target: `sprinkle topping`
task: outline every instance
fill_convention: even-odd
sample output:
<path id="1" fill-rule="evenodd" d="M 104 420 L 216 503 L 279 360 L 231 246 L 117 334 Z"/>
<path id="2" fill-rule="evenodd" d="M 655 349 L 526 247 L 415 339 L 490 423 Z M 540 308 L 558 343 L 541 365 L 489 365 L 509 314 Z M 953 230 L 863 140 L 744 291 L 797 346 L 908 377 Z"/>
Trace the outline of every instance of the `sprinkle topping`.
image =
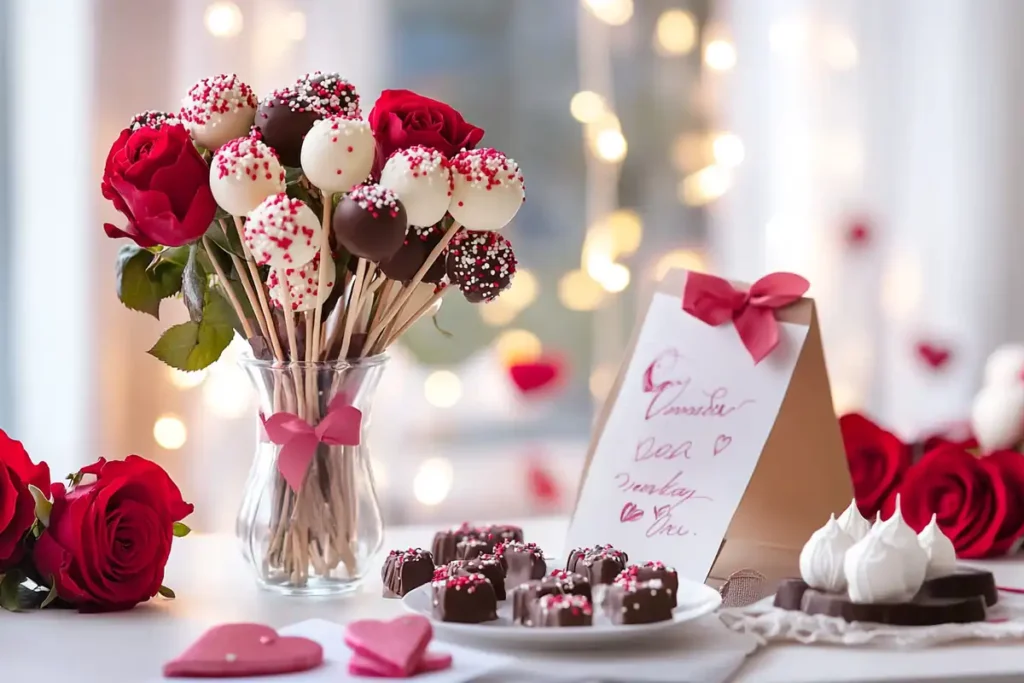
<path id="1" fill-rule="evenodd" d="M 290 266 L 278 269 L 271 269 L 267 279 L 267 284 L 272 304 L 279 308 L 284 308 L 280 288 L 283 280 L 290 285 L 289 295 L 292 311 L 312 310 L 316 304 L 319 288 L 320 253 L 318 251 L 312 261 L 298 267 Z M 335 269 L 329 266 L 328 271 L 328 280 L 325 284 L 328 291 L 333 289 Z M 406 551 L 392 550 L 391 554 L 403 552 L 426 552 L 421 549 L 410 549 Z"/>
<path id="2" fill-rule="evenodd" d="M 389 157 L 386 166 L 388 172 L 417 179 L 422 178 L 425 182 L 432 183 L 440 177 L 447 181 L 449 197 L 455 184 L 450 170 L 451 165 L 447 158 L 438 150 L 421 145 L 415 145 L 408 148 L 397 150 Z M 396 160 L 401 160 L 400 165 Z"/>
<path id="3" fill-rule="evenodd" d="M 304 75 L 296 84 L 296 91 L 311 104 L 312 108 L 323 116 L 343 115 L 349 117 L 359 117 L 361 113 L 359 105 L 359 97 L 354 86 L 348 81 L 336 73 L 323 73 L 318 71 Z"/>
<path id="4" fill-rule="evenodd" d="M 472 186 L 489 189 L 500 186 L 517 186 L 525 189 L 525 181 L 519 166 L 513 159 L 506 157 L 503 153 L 493 149 L 484 149 L 464 150 L 452 158 L 450 163 L 453 174 L 458 174 L 466 182 Z"/>
<path id="5" fill-rule="evenodd" d="M 557 611 L 568 611 L 575 616 L 579 616 L 581 614 L 589 616 L 593 613 L 591 602 L 586 596 L 567 594 L 549 594 L 542 596 L 539 600 L 539 604 L 541 609 L 544 614 Z"/>
<path id="6" fill-rule="evenodd" d="M 450 571 L 449 566 L 443 566 L 435 569 L 432 578 L 432 583 L 439 584 L 447 582 L 447 581 L 450 576 Z"/>
<path id="7" fill-rule="evenodd" d="M 674 572 L 674 568 L 666 566 L 663 562 L 659 561 L 649 561 L 641 565 L 645 568 L 667 571 L 668 572 Z"/>
<path id="8" fill-rule="evenodd" d="M 244 108 L 256 109 L 258 102 L 252 89 L 234 74 L 221 74 L 213 77 L 202 79 L 191 88 L 184 99 L 180 115 L 183 122 L 198 126 L 204 126 L 216 118 Z"/>
<path id="9" fill-rule="evenodd" d="M 496 232 L 484 231 L 462 231 L 450 242 L 447 260 L 447 271 L 452 282 L 457 284 L 470 301 L 491 301 L 510 286 L 517 267 L 517 261 L 509 241 Z"/>
<path id="10" fill-rule="evenodd" d="M 222 179 L 232 175 L 236 180 L 265 181 L 274 181 L 275 176 L 283 191 L 285 183 L 285 172 L 279 161 L 275 151 L 256 137 L 248 137 L 231 140 L 219 148 L 213 159 L 212 165 L 217 169 L 218 177 Z"/>
<path id="11" fill-rule="evenodd" d="M 375 218 L 380 218 L 382 214 L 386 214 L 393 218 L 398 216 L 400 209 L 400 205 L 397 195 L 389 189 L 376 184 L 364 184 L 356 187 L 347 194 L 346 198 L 354 202 Z"/>
<path id="12" fill-rule="evenodd" d="M 250 214 L 245 224 L 244 238 L 259 264 L 278 263 L 285 267 L 290 264 L 299 263 L 311 260 L 318 250 L 319 224 L 314 213 L 301 200 L 289 197 L 283 192 L 268 198 Z"/>
<path id="13" fill-rule="evenodd" d="M 427 559 L 429 559 L 427 552 L 421 548 L 410 548 L 403 550 L 393 550 L 389 552 L 389 557 L 397 558 L 395 559 L 397 566 L 401 566 L 406 561 L 417 561 Z"/>
<path id="14" fill-rule="evenodd" d="M 499 557 L 503 557 L 508 552 L 528 554 L 538 558 L 543 558 L 543 551 L 538 547 L 536 543 L 530 542 L 529 543 L 511 540 L 500 543 L 496 546 L 494 554 Z"/>
<path id="15" fill-rule="evenodd" d="M 475 592 L 476 588 L 489 582 L 483 574 L 477 573 L 469 574 L 449 575 L 445 583 L 446 589 L 462 590 L 464 589 L 469 593 Z"/>
<path id="16" fill-rule="evenodd" d="M 148 110 L 137 114 L 129 121 L 128 128 L 133 132 L 145 127 L 151 128 L 157 130 L 163 125 L 180 125 L 181 121 L 176 115 L 165 112 L 152 110 Z"/>

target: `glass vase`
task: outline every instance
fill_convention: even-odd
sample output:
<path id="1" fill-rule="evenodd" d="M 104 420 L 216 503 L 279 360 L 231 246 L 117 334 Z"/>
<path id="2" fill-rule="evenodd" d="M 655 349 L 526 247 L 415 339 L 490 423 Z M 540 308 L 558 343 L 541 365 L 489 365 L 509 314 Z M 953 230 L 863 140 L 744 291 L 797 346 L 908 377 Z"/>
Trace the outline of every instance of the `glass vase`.
<path id="1" fill-rule="evenodd" d="M 289 595 L 319 596 L 344 594 L 356 589 L 370 569 L 369 562 L 383 544 L 383 524 L 366 442 L 375 392 L 387 362 L 385 355 L 356 360 L 325 362 L 263 361 L 247 355 L 240 360 L 257 391 L 259 400 L 258 436 L 256 451 L 240 509 L 236 532 L 261 587 Z M 337 436 L 338 415 L 348 426 L 348 435 Z M 274 428 L 284 422 L 287 429 Z"/>

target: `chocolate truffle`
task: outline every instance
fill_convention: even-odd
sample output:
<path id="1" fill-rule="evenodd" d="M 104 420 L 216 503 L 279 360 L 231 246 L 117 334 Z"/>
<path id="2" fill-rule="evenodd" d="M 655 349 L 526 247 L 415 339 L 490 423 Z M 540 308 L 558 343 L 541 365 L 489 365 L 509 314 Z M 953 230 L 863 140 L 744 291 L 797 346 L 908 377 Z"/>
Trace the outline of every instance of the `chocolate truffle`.
<path id="1" fill-rule="evenodd" d="M 254 258 L 260 265 L 269 265 L 274 268 L 287 268 L 306 264 L 316 256 L 320 245 L 321 225 L 314 212 L 302 201 L 281 193 L 267 198 L 250 214 L 244 225 L 244 239 Z"/>
<path id="2" fill-rule="evenodd" d="M 425 227 L 410 225 L 405 236 L 402 246 L 388 259 L 379 264 L 380 269 L 390 278 L 402 282 L 408 282 L 413 278 L 432 251 L 441 240 L 444 234 L 443 228 L 439 224 Z M 441 282 L 446 274 L 446 266 L 447 250 L 443 250 L 435 259 L 423 277 L 424 282 L 436 284 Z"/>
<path id="3" fill-rule="evenodd" d="M 210 186 L 214 199 L 223 210 L 234 216 L 245 216 L 258 207 L 267 197 L 285 192 L 286 180 L 285 172 L 275 152 L 260 140 L 251 137 L 233 139 L 220 147 L 213 157 L 210 166 Z"/>
<path id="4" fill-rule="evenodd" d="M 258 101 L 251 87 L 243 82 L 234 74 L 223 74 L 200 80 L 190 89 L 182 102 L 181 119 L 196 143 L 210 150 L 216 150 L 230 140 L 247 136 L 254 121 Z"/>
<path id="5" fill-rule="evenodd" d="M 551 594 L 570 594 L 591 598 L 591 588 L 589 582 L 582 576 L 560 570 L 555 570 L 549 576 L 523 583 L 513 589 L 508 589 L 513 605 L 513 622 L 528 625 L 532 625 L 531 611 L 534 604 L 540 597 Z"/>
<path id="6" fill-rule="evenodd" d="M 315 121 L 322 117 L 322 113 L 317 110 L 309 96 L 293 86 L 275 91 L 259 103 L 255 117 L 254 125 L 261 135 L 263 141 L 277 152 L 282 164 L 291 167 L 300 167 L 303 140 Z"/>
<path id="7" fill-rule="evenodd" d="M 497 556 L 485 554 L 473 559 L 461 560 L 455 560 L 449 563 L 448 568 L 451 575 L 468 574 L 482 574 L 490 581 L 495 593 L 497 600 L 502 601 L 506 599 L 505 578 L 505 570 Z"/>
<path id="8" fill-rule="evenodd" d="M 164 125 L 182 125 L 181 121 L 176 114 L 152 110 L 149 110 L 139 113 L 132 117 L 128 124 L 128 128 L 131 132 L 135 132 L 141 128 L 146 127 L 157 130 Z"/>
<path id="9" fill-rule="evenodd" d="M 559 627 L 588 626 L 592 625 L 593 610 L 590 600 L 584 596 L 560 594 L 551 594 L 540 597 L 532 606 L 530 620 L 533 627 Z"/>
<path id="10" fill-rule="evenodd" d="M 424 226 L 433 225 L 442 220 L 448 211 L 452 193 L 452 179 L 448 160 L 438 150 L 419 145 L 395 151 L 388 159 L 381 172 L 380 184 L 391 189 L 399 196 L 408 213 L 410 225 Z"/>
<path id="11" fill-rule="evenodd" d="M 384 587 L 384 597 L 402 597 L 412 590 L 433 580 L 434 566 L 432 557 L 429 552 L 419 548 L 411 548 L 404 550 L 392 550 L 386 559 L 382 571 L 382 579 Z"/>
<path id="12" fill-rule="evenodd" d="M 524 536 L 522 528 L 514 525 L 492 525 L 487 528 L 488 532 L 495 537 L 497 543 L 509 541 L 524 541 Z"/>
<path id="13" fill-rule="evenodd" d="M 604 610 L 606 615 L 613 624 L 643 624 L 671 620 L 675 602 L 675 592 L 668 588 L 658 578 L 645 582 L 631 580 L 613 583 L 608 589 L 604 598 Z"/>
<path id="14" fill-rule="evenodd" d="M 359 105 L 359 97 L 354 86 L 348 81 L 336 73 L 325 73 L 316 71 L 300 78 L 296 84 L 296 89 L 310 102 L 312 107 L 325 117 L 333 116 L 360 117 L 361 113 Z"/>
<path id="15" fill-rule="evenodd" d="M 525 200 L 525 189 L 523 176 L 517 163 L 495 149 L 475 149 L 462 151 L 450 160 L 453 181 L 451 203 L 448 210 L 453 218 L 469 230 L 495 231 L 500 229 L 512 220 Z"/>
<path id="16" fill-rule="evenodd" d="M 480 623 L 497 619 L 497 602 L 495 592 L 492 585 L 483 574 L 459 574 L 440 581 L 433 582 L 434 589 L 433 612 L 434 618 L 447 622 L 462 623 Z"/>
<path id="17" fill-rule="evenodd" d="M 339 244 L 353 255 L 378 263 L 393 256 L 402 245 L 407 229 L 407 220 L 405 210 L 395 194 L 387 189 L 375 184 L 359 185 L 341 199 L 334 212 L 332 226 Z"/>
<path id="18" fill-rule="evenodd" d="M 494 548 L 494 544 L 485 539 L 476 537 L 471 537 L 463 539 L 456 544 L 456 560 L 469 560 L 484 555 L 492 553 Z"/>
<path id="19" fill-rule="evenodd" d="M 457 544 L 464 539 L 475 536 L 475 530 L 467 521 L 458 527 L 451 529 L 436 532 L 432 544 L 431 552 L 437 565 L 442 566 L 446 565 L 451 561 L 457 559 Z"/>
<path id="20" fill-rule="evenodd" d="M 611 584 L 614 580 L 625 568 L 629 557 L 623 552 L 615 549 L 609 545 L 601 545 L 590 548 L 577 548 L 570 552 L 565 569 L 587 576 L 592 584 Z"/>
<path id="21" fill-rule="evenodd" d="M 519 541 L 507 541 L 499 544 L 495 547 L 495 553 L 501 560 L 506 570 L 506 585 L 508 589 L 512 589 L 523 583 L 531 580 L 543 578 L 546 573 L 547 569 L 542 550 L 534 543 L 526 543 Z"/>
<path id="22" fill-rule="evenodd" d="M 674 607 L 676 603 L 679 583 L 677 572 L 672 568 L 657 561 L 653 562 L 647 562 L 641 565 L 630 565 L 616 576 L 614 583 L 622 583 L 630 581 L 638 581 L 642 582 L 657 579 L 662 581 L 672 599 Z"/>
<path id="23" fill-rule="evenodd" d="M 344 192 L 366 181 L 372 167 L 376 148 L 372 132 L 368 123 L 357 118 L 350 118 L 343 115 L 337 115 L 315 121 L 302 143 L 301 154 L 301 167 L 309 181 L 326 193 Z"/>
<path id="24" fill-rule="evenodd" d="M 463 231 L 456 235 L 449 244 L 446 265 L 447 273 L 452 283 L 458 285 L 466 299 L 472 303 L 491 301 L 510 286 L 517 267 L 517 261 L 509 241 L 495 232 L 481 232 Z"/>

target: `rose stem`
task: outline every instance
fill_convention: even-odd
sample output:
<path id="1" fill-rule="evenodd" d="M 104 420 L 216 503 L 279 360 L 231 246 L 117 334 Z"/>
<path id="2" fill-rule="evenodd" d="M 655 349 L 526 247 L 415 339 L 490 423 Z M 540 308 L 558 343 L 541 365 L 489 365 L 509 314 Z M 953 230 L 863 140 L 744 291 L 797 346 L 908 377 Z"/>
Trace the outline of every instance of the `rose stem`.
<path id="1" fill-rule="evenodd" d="M 235 253 L 228 252 L 253 312 L 262 335 L 265 339 L 269 338 L 269 334 L 266 321 L 256 295 L 251 285 L 245 269 L 242 264 L 242 260 Z M 226 240 L 230 241 L 228 237 L 228 231 L 223 221 L 218 221 Z"/>
<path id="2" fill-rule="evenodd" d="M 208 237 L 204 235 L 202 239 L 203 245 L 226 294 L 232 305 L 233 306 L 243 328 L 247 340 L 254 336 L 253 331 L 242 306 L 225 274 L 213 252 L 213 247 Z"/>
<path id="3" fill-rule="evenodd" d="M 412 279 L 405 287 L 394 303 L 379 322 L 376 328 L 368 335 L 367 344 L 375 343 L 378 337 L 382 334 L 384 327 L 390 323 L 413 294 L 415 288 L 421 281 L 435 261 L 462 227 L 456 220 L 451 225 L 442 238 L 427 257 Z"/>
<path id="4" fill-rule="evenodd" d="M 245 240 L 241 216 L 233 216 L 234 224 L 243 249 L 246 262 L 253 280 L 253 284 L 257 292 L 260 306 L 266 319 L 267 330 L 273 350 L 277 359 L 284 360 L 284 356 L 276 330 L 261 277 L 257 266 Z"/>
<path id="5" fill-rule="evenodd" d="M 314 311 L 314 327 L 317 332 L 314 339 L 312 355 L 309 360 L 317 360 L 320 356 L 320 330 L 323 304 L 326 297 L 327 271 L 324 260 L 332 258 L 330 247 L 330 229 L 331 211 L 333 203 L 333 194 L 325 193 L 322 198 L 323 204 L 321 240 L 319 255 L 320 259 L 320 267 L 318 273 L 318 286 L 316 304 Z"/>
<path id="6" fill-rule="evenodd" d="M 409 329 L 414 324 L 429 311 L 429 310 L 437 301 L 441 299 L 450 288 L 448 285 L 441 285 L 429 299 L 399 327 L 397 331 L 388 335 L 386 342 L 382 346 L 381 351 L 385 350 Z"/>
<path id="7" fill-rule="evenodd" d="M 339 358 L 343 360 L 346 359 L 356 316 L 358 313 L 358 304 L 360 300 L 362 286 L 367 264 L 366 259 L 360 258 L 358 261 L 357 270 L 354 281 L 350 302 L 346 310 L 344 330 Z"/>

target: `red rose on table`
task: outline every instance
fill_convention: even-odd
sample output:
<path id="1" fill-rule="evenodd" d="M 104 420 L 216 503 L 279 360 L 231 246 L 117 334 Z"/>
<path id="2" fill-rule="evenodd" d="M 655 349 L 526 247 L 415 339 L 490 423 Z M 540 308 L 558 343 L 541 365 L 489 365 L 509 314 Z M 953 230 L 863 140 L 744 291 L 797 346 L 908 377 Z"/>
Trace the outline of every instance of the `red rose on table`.
<path id="1" fill-rule="evenodd" d="M 173 536 L 173 525 L 191 513 L 193 506 L 184 502 L 178 489 L 163 469 L 148 460 L 133 455 L 122 461 L 99 461 L 81 470 L 82 474 L 96 475 L 95 481 L 74 486 L 67 492 L 62 484 L 53 485 L 53 505 L 48 526 L 40 536 L 34 549 L 34 558 L 38 570 L 44 577 L 53 576 L 59 598 L 83 610 L 96 611 L 127 609 L 156 595 L 162 583 Z"/>
<path id="2" fill-rule="evenodd" d="M 28 487 L 33 484 L 46 495 L 50 493 L 50 475 L 46 463 L 33 464 L 21 442 L 12 439 L 0 429 L 0 573 L 17 564 L 22 558 L 24 551 L 22 540 L 35 521 L 35 501 Z"/>
<path id="3" fill-rule="evenodd" d="M 369 122 L 378 148 L 373 172 L 377 174 L 394 151 L 418 145 L 434 148 L 449 158 L 463 149 L 474 149 L 484 136 L 484 130 L 466 122 L 459 112 L 445 103 L 422 96 L 407 90 L 384 90 L 374 105 L 369 115 Z"/>
<path id="4" fill-rule="evenodd" d="M 164 125 L 157 129 L 142 127 L 133 132 L 127 129 L 122 132 L 109 151 L 101 185 L 102 194 L 127 218 L 127 226 L 122 229 L 107 223 L 104 228 L 109 237 L 128 237 L 142 247 L 183 245 L 202 236 L 214 218 L 217 207 L 209 186 L 209 167 L 195 147 L 187 131 L 180 125 Z"/>
<path id="5" fill-rule="evenodd" d="M 840 426 L 857 504 L 861 514 L 870 520 L 876 515 L 911 463 L 911 449 L 894 435 L 885 431 L 860 414 L 847 414 L 840 419 Z"/>

